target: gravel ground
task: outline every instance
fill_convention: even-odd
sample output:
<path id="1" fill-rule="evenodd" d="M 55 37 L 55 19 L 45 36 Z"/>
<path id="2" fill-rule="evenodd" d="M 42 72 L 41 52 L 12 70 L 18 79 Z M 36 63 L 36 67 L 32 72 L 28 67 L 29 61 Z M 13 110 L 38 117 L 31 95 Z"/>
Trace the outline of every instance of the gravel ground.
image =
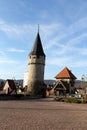
<path id="1" fill-rule="evenodd" d="M 61 103 L 53 101 L 49 99 L 39 99 L 37 100 L 17 101 L 0 101 L 0 130 L 87 130 L 87 105 L 85 104 L 75 104 Z"/>

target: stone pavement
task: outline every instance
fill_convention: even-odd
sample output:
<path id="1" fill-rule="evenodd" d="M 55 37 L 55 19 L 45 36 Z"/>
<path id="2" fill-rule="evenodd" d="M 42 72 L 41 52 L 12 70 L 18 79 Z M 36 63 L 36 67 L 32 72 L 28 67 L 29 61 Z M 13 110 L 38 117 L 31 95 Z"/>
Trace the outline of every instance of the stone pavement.
<path id="1" fill-rule="evenodd" d="M 47 98 L 45 99 L 30 100 L 22 101 L 0 101 L 0 130 L 87 130 L 87 105 L 85 104 L 78 104 L 60 103 L 52 100 L 52 98 Z"/>

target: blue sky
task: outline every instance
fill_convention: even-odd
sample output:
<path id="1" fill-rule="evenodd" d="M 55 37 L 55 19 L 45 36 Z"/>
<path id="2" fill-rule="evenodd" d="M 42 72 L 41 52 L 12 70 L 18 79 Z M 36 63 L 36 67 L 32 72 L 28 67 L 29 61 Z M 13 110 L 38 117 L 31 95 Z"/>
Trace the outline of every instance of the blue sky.
<path id="1" fill-rule="evenodd" d="M 83 74 L 87 77 L 87 0 L 0 0 L 0 79 L 2 78 L 6 79 L 9 78 L 22 79 L 24 75 L 24 74 L 28 69 L 28 55 L 31 50 L 35 40 L 38 29 L 38 23 L 40 26 L 40 33 L 41 39 L 46 56 L 46 60 L 45 73 L 44 78 L 47 79 L 54 79 L 55 75 L 59 73 L 63 68 L 67 66 L 75 75 L 80 80 Z"/>

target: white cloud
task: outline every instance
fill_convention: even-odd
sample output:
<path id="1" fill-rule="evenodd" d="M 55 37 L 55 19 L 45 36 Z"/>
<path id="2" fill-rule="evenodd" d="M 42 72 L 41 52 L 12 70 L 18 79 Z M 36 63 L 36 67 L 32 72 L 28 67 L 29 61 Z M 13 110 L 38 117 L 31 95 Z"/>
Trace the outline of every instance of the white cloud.
<path id="1" fill-rule="evenodd" d="M 61 43 L 60 42 L 57 46 L 58 51 L 55 52 L 55 49 L 53 53 L 56 55 L 62 54 L 66 54 L 69 53 L 69 55 L 72 51 L 74 55 L 74 52 L 78 54 L 84 54 L 82 55 L 87 54 L 87 50 L 86 49 L 85 50 L 86 44 L 84 48 L 80 47 L 80 45 L 79 45 L 81 42 L 82 41 L 87 37 L 87 33 L 83 33 L 83 34 L 73 38 L 74 39 L 71 39 L 67 42 L 65 44 Z M 84 44 L 83 42 L 82 44 Z M 76 46 L 77 45 L 79 46 Z"/>
<path id="2" fill-rule="evenodd" d="M 3 51 L 0 51 L 0 56 L 3 56 L 1 57 L 5 56 L 5 53 Z"/>
<path id="3" fill-rule="evenodd" d="M 16 24 L 12 23 L 14 24 L 9 24 L 3 20 L 1 18 L 0 21 L 0 30 L 4 32 L 6 35 L 7 33 L 7 36 L 17 39 L 15 38 L 23 38 L 27 37 L 25 38 L 29 37 L 28 38 L 32 36 L 37 30 L 38 32 L 38 26 L 35 24 L 19 24 L 21 25 Z M 58 29 L 59 31 L 62 27 L 63 26 L 59 23 L 54 23 L 50 24 L 41 24 L 40 27 L 40 33 L 45 36 L 43 38 L 45 37 L 46 38 L 53 36 Z"/>
<path id="4" fill-rule="evenodd" d="M 67 27 L 68 26 L 61 25 L 59 29 L 59 31 L 57 27 L 53 32 L 53 35 L 48 42 L 48 43 L 45 48 L 48 49 L 49 49 L 55 45 L 59 45 L 60 46 L 64 45 L 64 47 L 66 43 L 62 42 L 63 41 L 66 39 L 68 40 L 66 41 L 70 41 L 67 43 L 71 44 L 72 41 L 74 45 L 75 44 L 77 43 L 85 37 L 87 36 L 87 31 L 86 33 L 87 26 L 86 22 L 87 24 L 87 17 L 86 17 L 84 18 L 83 18 L 74 23 Z M 55 33 L 55 37 L 53 37 L 54 35 Z M 50 31 L 52 31 L 51 29 Z M 62 44 L 59 44 L 60 43 Z"/>
<path id="5" fill-rule="evenodd" d="M 79 50 L 78 48 L 78 53 L 82 55 L 87 55 L 87 48 L 80 48 Z"/>
<path id="6" fill-rule="evenodd" d="M 17 62 L 13 60 L 8 58 L 6 59 L 4 59 L 0 58 L 0 63 L 12 64 L 17 63 Z"/>
<path id="7" fill-rule="evenodd" d="M 9 52 L 14 52 L 23 53 L 27 51 L 25 50 L 23 50 L 14 48 L 10 48 L 6 50 Z"/>
<path id="8" fill-rule="evenodd" d="M 6 22 L 2 20 L 0 20 L 0 30 L 2 31 L 8 36 L 16 39 L 19 38 L 21 39 L 22 37 L 22 39 L 26 37 L 27 39 L 28 35 L 29 35 L 29 36 L 33 34 L 36 27 L 36 25 L 26 24 L 21 24 L 23 25 L 19 24 L 21 25 L 13 24 L 9 24 Z"/>
<path id="9" fill-rule="evenodd" d="M 55 58 L 57 57 L 52 57 L 49 59 L 47 59 L 47 65 L 58 66 L 59 67 L 63 67 L 67 66 L 75 68 L 86 67 L 87 67 L 87 61 L 84 59 L 76 59 L 72 56 L 73 57 L 69 56 L 67 57 L 59 57 Z"/>
<path id="10" fill-rule="evenodd" d="M 54 57 L 52 57 L 47 59 L 47 64 L 50 65 L 65 66 L 63 65 L 65 65 L 69 62 L 70 58 L 68 57 L 56 57 L 58 58 Z"/>
<path id="11" fill-rule="evenodd" d="M 0 51 L 0 64 L 6 64 L 4 63 L 9 64 L 17 64 L 17 61 L 16 61 L 12 59 L 8 56 L 7 55 L 5 51 Z"/>
<path id="12" fill-rule="evenodd" d="M 81 31 L 86 28 L 87 28 L 87 17 L 83 18 L 72 24 L 68 27 L 63 25 L 64 24 L 59 23 L 43 24 L 40 25 L 40 33 L 45 36 L 43 38 L 45 42 L 45 38 L 47 40 L 47 44 L 45 48 L 48 49 L 53 46 L 57 44 L 62 40 L 66 38 L 68 38 L 68 40 L 70 36 Z M 30 24 L 19 24 L 21 25 L 13 24 L 9 24 L 3 20 L 0 19 L 0 30 L 7 34 L 9 36 L 13 38 L 24 38 L 31 37 L 34 32 L 36 31 L 37 25 L 33 24 L 34 25 Z M 76 35 L 75 36 L 76 38 Z"/>
<path id="13" fill-rule="evenodd" d="M 84 17 L 78 20 L 74 23 L 69 26 L 66 32 L 68 33 L 65 33 L 70 35 L 77 32 L 81 31 L 86 28 L 87 28 L 87 23 L 86 25 L 87 21 L 87 17 Z"/>
<path id="14" fill-rule="evenodd" d="M 79 60 L 81 59 L 77 60 L 76 60 L 70 64 L 71 67 L 76 68 L 82 68 L 87 67 L 87 61 L 83 59 Z"/>

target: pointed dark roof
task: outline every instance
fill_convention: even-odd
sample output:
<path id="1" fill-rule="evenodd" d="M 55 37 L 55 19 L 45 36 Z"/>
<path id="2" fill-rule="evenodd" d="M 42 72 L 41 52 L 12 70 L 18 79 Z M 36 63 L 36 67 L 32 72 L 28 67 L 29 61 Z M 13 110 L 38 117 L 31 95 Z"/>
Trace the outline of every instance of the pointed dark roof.
<path id="1" fill-rule="evenodd" d="M 39 32 L 38 32 L 36 37 L 34 45 L 32 49 L 32 50 L 29 55 L 31 55 L 44 56 L 45 58 L 45 53 L 44 53 L 41 41 L 40 37 Z"/>
<path id="2" fill-rule="evenodd" d="M 60 72 L 60 73 L 55 76 L 56 79 L 76 79 L 76 78 L 72 72 L 66 67 Z"/>
<path id="3" fill-rule="evenodd" d="M 8 82 L 10 88 L 14 90 L 16 89 L 16 86 L 14 80 L 8 79 L 5 81 Z"/>

